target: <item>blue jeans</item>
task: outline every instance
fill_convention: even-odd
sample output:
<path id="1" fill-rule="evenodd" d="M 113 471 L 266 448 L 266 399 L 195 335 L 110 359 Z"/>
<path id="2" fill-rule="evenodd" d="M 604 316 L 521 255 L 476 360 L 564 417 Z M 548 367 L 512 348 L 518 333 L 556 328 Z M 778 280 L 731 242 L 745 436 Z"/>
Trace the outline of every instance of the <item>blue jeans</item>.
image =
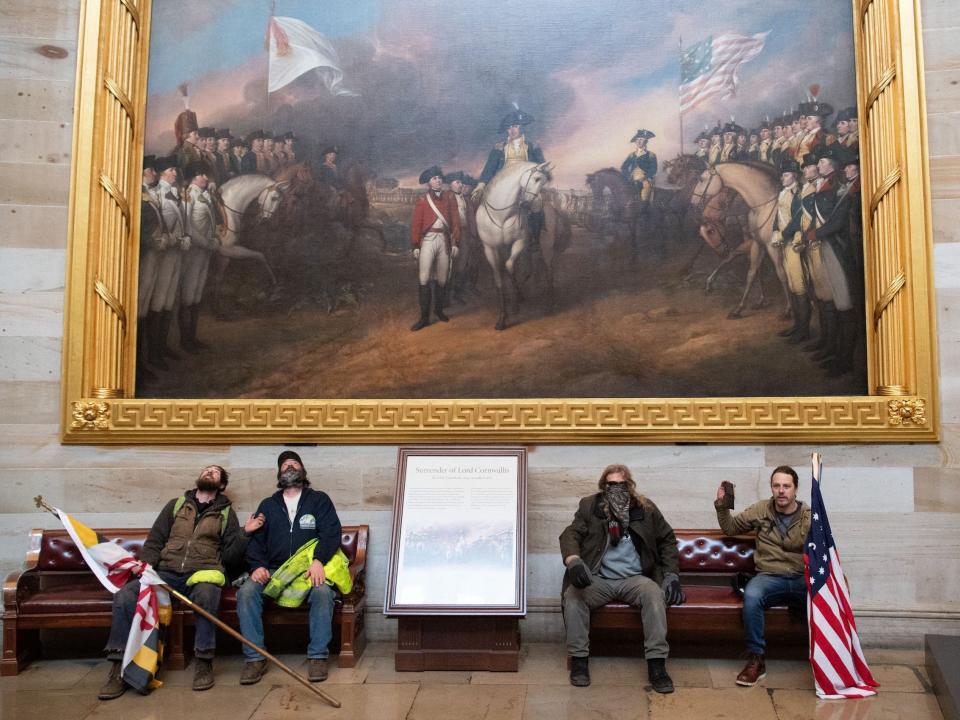
<path id="1" fill-rule="evenodd" d="M 307 598 L 309 605 L 309 642 L 306 656 L 311 659 L 323 659 L 328 657 L 329 653 L 328 647 L 332 639 L 332 620 L 334 608 L 335 591 L 331 586 L 325 584 L 312 588 Z M 237 609 L 241 633 L 248 640 L 260 647 L 264 647 L 264 635 L 262 617 L 264 585 L 254 582 L 248 578 L 240 587 L 237 593 Z M 247 662 L 264 660 L 264 656 L 243 644 L 243 653 Z"/>
<path id="2" fill-rule="evenodd" d="M 748 653 L 764 654 L 766 644 L 764 631 L 765 621 L 764 613 L 767 608 L 773 606 L 804 602 L 807 594 L 804 576 L 800 574 L 794 575 L 779 575 L 762 573 L 749 580 L 745 590 L 743 617 Z"/>

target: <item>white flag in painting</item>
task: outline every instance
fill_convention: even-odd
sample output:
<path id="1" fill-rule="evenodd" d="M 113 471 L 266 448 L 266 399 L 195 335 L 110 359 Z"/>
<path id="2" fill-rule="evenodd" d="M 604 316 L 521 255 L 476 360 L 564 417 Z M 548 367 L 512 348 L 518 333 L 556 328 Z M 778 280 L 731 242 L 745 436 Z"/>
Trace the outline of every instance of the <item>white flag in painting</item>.
<path id="1" fill-rule="evenodd" d="M 268 87 L 269 92 L 275 92 L 310 70 L 317 70 L 331 94 L 335 96 L 358 96 L 355 92 L 342 87 L 343 75 L 338 54 L 327 38 L 301 20 L 288 17 L 271 17 L 268 29 L 269 66 Z"/>

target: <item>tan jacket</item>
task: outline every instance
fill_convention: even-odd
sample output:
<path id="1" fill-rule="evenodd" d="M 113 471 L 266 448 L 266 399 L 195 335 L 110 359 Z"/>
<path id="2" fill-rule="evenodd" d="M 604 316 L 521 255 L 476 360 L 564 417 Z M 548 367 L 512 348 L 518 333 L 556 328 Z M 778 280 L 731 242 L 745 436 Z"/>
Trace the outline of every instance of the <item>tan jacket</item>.
<path id="1" fill-rule="evenodd" d="M 756 540 L 755 565 L 758 572 L 776 574 L 801 574 L 805 571 L 803 557 L 804 545 L 811 521 L 811 511 L 807 505 L 801 504 L 786 535 L 782 534 L 776 521 L 774 500 L 770 498 L 753 504 L 737 515 L 732 515 L 728 509 L 715 505 L 719 525 L 726 535 L 736 535 L 756 532 Z"/>

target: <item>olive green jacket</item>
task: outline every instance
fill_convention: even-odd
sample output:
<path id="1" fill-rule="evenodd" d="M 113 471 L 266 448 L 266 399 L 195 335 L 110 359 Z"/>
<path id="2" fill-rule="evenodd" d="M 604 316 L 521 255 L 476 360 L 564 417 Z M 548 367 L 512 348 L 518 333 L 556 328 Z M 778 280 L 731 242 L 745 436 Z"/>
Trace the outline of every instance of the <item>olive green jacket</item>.
<path id="1" fill-rule="evenodd" d="M 811 524 L 811 509 L 801 502 L 786 535 L 782 534 L 775 518 L 775 506 L 773 498 L 754 503 L 735 516 L 729 510 L 718 505 L 719 501 L 714 502 L 720 527 L 726 535 L 737 535 L 756 532 L 756 551 L 753 555 L 757 572 L 785 575 L 804 573 L 804 562 L 803 558 L 804 544 Z"/>
<path id="2" fill-rule="evenodd" d="M 679 574 L 679 553 L 674 532 L 654 503 L 646 499 L 643 504 L 631 507 L 628 527 L 642 564 L 644 574 L 659 584 L 667 573 Z M 598 493 L 581 499 L 572 523 L 559 536 L 562 560 L 572 555 L 579 556 L 594 575 L 598 572 L 609 541 L 607 521 L 598 507 L 602 494 Z M 565 573 L 563 588 L 570 582 Z"/>

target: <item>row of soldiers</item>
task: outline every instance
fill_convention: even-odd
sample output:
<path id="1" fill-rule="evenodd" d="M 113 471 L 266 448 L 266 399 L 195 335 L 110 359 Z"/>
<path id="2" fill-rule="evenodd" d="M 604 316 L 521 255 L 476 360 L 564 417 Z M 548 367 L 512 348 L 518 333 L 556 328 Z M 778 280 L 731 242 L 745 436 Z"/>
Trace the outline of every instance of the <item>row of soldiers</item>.
<path id="1" fill-rule="evenodd" d="M 199 127 L 196 114 L 190 110 L 186 110 L 177 117 L 174 128 L 177 144 L 173 153 L 181 170 L 191 163 L 204 162 L 211 171 L 210 180 L 219 187 L 234 176 L 255 173 L 272 176 L 282 169 L 298 162 L 296 151 L 297 138 L 292 132 L 278 133 L 262 130 L 256 130 L 248 134 L 246 138 L 235 137 L 228 128 Z"/>
<path id="2" fill-rule="evenodd" d="M 863 253 L 859 149 L 835 142 L 818 145 L 798 161 L 784 154 L 780 163 L 782 186 L 775 208 L 772 243 L 780 249 L 789 292 L 793 325 L 778 334 L 794 345 L 801 345 L 833 378 L 852 372 L 857 345 L 863 343 Z M 812 340 L 810 329 L 814 313 L 819 327 L 819 336 Z"/>
<path id="3" fill-rule="evenodd" d="M 220 213 L 210 191 L 212 181 L 207 161 L 194 159 L 181 168 L 179 156 L 157 157 L 145 156 L 143 163 L 138 291 L 137 382 L 154 382 L 157 376 L 150 369 L 169 371 L 168 360 L 177 360 L 181 356 L 169 344 L 170 327 L 176 310 L 179 328 L 179 349 L 195 355 L 208 347 L 197 338 L 200 305 L 211 261 L 219 246 L 217 228 L 222 222 Z"/>
<path id="4" fill-rule="evenodd" d="M 706 129 L 697 136 L 697 149 L 695 155 L 711 167 L 721 162 L 752 160 L 767 163 L 777 168 L 785 158 L 800 163 L 806 155 L 823 145 L 837 144 L 847 150 L 859 148 L 859 131 L 856 107 L 848 107 L 837 113 L 833 128 L 828 127 L 827 120 L 835 112 L 831 105 L 813 99 L 773 120 L 767 119 L 761 122 L 757 128 L 747 130 L 732 120 L 722 126 L 719 121 L 713 129 Z"/>

